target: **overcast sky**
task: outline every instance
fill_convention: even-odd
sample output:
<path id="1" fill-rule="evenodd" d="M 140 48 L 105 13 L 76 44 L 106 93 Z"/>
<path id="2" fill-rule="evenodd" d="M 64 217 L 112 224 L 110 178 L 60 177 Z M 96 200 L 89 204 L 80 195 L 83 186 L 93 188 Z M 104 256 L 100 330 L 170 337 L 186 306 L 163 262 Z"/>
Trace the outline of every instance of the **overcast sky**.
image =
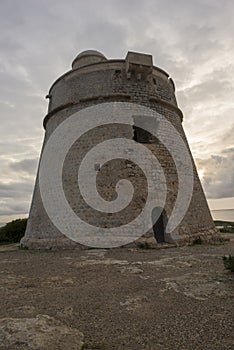
<path id="1" fill-rule="evenodd" d="M 1 0 L 0 7 L 0 90 L 0 114 L 1 118 L 0 139 L 1 154 L 0 171 L 0 223 L 27 215 L 29 209 L 35 178 L 36 170 L 44 133 L 41 123 L 47 111 L 47 102 L 45 96 L 54 80 L 70 68 L 71 62 L 79 52 L 88 49 L 96 49 L 105 54 L 107 58 L 124 58 L 128 50 L 143 52 L 153 55 L 155 65 L 167 71 L 175 81 L 178 103 L 184 114 L 184 126 L 211 209 L 234 208 L 234 101 L 233 97 L 234 85 L 234 0 L 143 0 L 69 0 L 64 1 L 54 0 Z"/>

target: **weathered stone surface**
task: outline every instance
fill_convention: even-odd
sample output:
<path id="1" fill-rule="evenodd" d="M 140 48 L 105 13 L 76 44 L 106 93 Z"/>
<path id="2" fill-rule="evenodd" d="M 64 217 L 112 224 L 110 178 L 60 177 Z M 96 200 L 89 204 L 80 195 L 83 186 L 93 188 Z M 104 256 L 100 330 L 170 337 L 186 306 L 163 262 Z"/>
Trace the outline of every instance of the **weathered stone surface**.
<path id="1" fill-rule="evenodd" d="M 98 349 L 123 350 L 186 350 L 191 349 L 204 350 L 232 350 L 233 346 L 233 274 L 224 268 L 222 256 L 232 254 L 234 250 L 234 234 L 229 234 L 230 241 L 226 241 L 222 244 L 205 244 L 164 249 L 132 249 L 124 248 L 104 250 L 79 250 L 43 251 L 20 250 L 8 251 L 0 246 L 0 298 L 1 302 L 0 313 L 0 338 L 1 350 L 30 350 L 26 342 L 13 345 L 16 339 L 27 339 L 29 344 L 36 333 L 39 338 L 46 336 L 47 341 L 54 334 L 61 340 L 62 350 L 74 350 L 66 335 L 59 338 L 59 334 L 75 335 L 77 330 L 84 334 L 84 349 L 91 350 Z M 50 315 L 51 319 L 42 321 L 36 320 L 36 315 Z M 3 335 L 12 341 L 8 349 L 3 342 Z M 51 349 L 60 349 L 58 345 Z M 13 326 L 9 326 L 13 319 Z M 50 349 L 47 345 L 44 350 Z"/>
<path id="2" fill-rule="evenodd" d="M 63 350 L 67 349 L 72 350 L 81 350 L 83 343 L 83 334 L 76 329 L 68 327 L 55 319 L 47 315 L 39 315 L 34 318 L 8 318 L 0 319 L 0 349 L 5 350 Z"/>
<path id="3" fill-rule="evenodd" d="M 143 295 L 139 296 L 133 297 L 128 297 L 125 301 L 121 302 L 120 303 L 121 306 L 126 307 L 127 310 L 130 311 L 134 311 L 136 309 L 140 308 L 144 306 L 144 304 L 148 302 L 148 298 L 147 297 Z"/>

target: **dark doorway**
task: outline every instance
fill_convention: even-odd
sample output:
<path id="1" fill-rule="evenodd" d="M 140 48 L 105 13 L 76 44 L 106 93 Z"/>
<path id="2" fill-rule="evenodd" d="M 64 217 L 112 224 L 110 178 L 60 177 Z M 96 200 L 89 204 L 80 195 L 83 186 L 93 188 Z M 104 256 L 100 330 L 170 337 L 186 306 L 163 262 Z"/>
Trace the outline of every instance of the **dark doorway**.
<path id="1" fill-rule="evenodd" d="M 162 243 L 165 242 L 165 224 L 166 218 L 165 211 L 161 208 L 157 207 L 153 209 L 152 214 L 153 228 L 154 236 L 156 240 L 158 243 Z M 160 213 L 161 211 L 161 215 Z M 155 221 L 156 219 L 156 223 Z"/>

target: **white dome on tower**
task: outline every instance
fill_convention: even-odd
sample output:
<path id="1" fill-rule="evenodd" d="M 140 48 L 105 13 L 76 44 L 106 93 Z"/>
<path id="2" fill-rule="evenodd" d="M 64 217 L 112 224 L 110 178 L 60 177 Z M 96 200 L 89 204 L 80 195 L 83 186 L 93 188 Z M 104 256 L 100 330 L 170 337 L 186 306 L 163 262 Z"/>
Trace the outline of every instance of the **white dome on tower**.
<path id="1" fill-rule="evenodd" d="M 88 50 L 81 52 L 74 60 L 72 63 L 72 69 L 76 69 L 90 64 L 96 63 L 107 60 L 105 56 L 101 53 L 95 50 Z"/>

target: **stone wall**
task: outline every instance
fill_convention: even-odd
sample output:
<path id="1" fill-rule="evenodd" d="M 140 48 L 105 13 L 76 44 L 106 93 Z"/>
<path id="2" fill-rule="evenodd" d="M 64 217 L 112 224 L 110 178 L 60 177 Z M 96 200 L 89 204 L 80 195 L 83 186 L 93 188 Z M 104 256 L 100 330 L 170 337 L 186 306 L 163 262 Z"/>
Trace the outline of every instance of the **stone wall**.
<path id="1" fill-rule="evenodd" d="M 59 124 L 75 112 L 92 105 L 114 101 L 136 103 L 150 108 L 163 115 L 177 130 L 189 148 L 182 126 L 182 114 L 177 105 L 174 84 L 167 73 L 156 67 L 152 67 L 150 73 L 142 68 L 139 74 L 139 69 L 126 70 L 126 60 L 107 60 L 92 64 L 89 59 L 88 65 L 70 71 L 62 76 L 54 83 L 49 92 L 50 103 L 48 113 L 43 122 L 46 130 L 44 145 Z M 130 221 L 139 214 L 146 200 L 147 194 L 147 184 L 144 174 L 139 167 L 126 160 L 114 160 L 103 166 L 97 163 L 97 185 L 100 195 L 107 200 L 113 200 L 116 194 L 115 186 L 119 179 L 128 178 L 132 183 L 135 190 L 133 200 L 128 207 L 119 213 L 111 214 L 104 214 L 89 207 L 80 194 L 77 184 L 77 170 L 81 161 L 86 153 L 98 143 L 106 139 L 120 137 L 134 139 L 134 127 L 114 123 L 111 128 L 104 126 L 96 128 L 76 141 L 67 155 L 64 165 L 63 178 L 64 192 L 69 203 L 75 213 L 85 221 L 101 227 L 110 227 L 122 225 Z M 194 173 L 194 187 L 192 199 L 186 215 L 176 230 L 178 234 L 177 244 L 189 243 L 199 236 L 208 241 L 217 235 L 195 166 L 193 161 Z M 42 203 L 37 178 L 26 234 L 21 243 L 32 248 L 74 247 L 78 245 L 63 236 L 51 222 L 46 213 Z M 178 188 L 178 179 L 175 164 L 170 154 L 164 145 L 155 137 L 151 137 L 150 142 L 144 143 L 158 159 L 164 170 L 168 187 L 164 222 L 169 217 L 175 204 Z M 139 241 L 145 240 L 151 243 L 157 244 L 152 229 Z M 173 242 L 172 236 L 168 235 L 164 238 L 169 243 Z"/>

